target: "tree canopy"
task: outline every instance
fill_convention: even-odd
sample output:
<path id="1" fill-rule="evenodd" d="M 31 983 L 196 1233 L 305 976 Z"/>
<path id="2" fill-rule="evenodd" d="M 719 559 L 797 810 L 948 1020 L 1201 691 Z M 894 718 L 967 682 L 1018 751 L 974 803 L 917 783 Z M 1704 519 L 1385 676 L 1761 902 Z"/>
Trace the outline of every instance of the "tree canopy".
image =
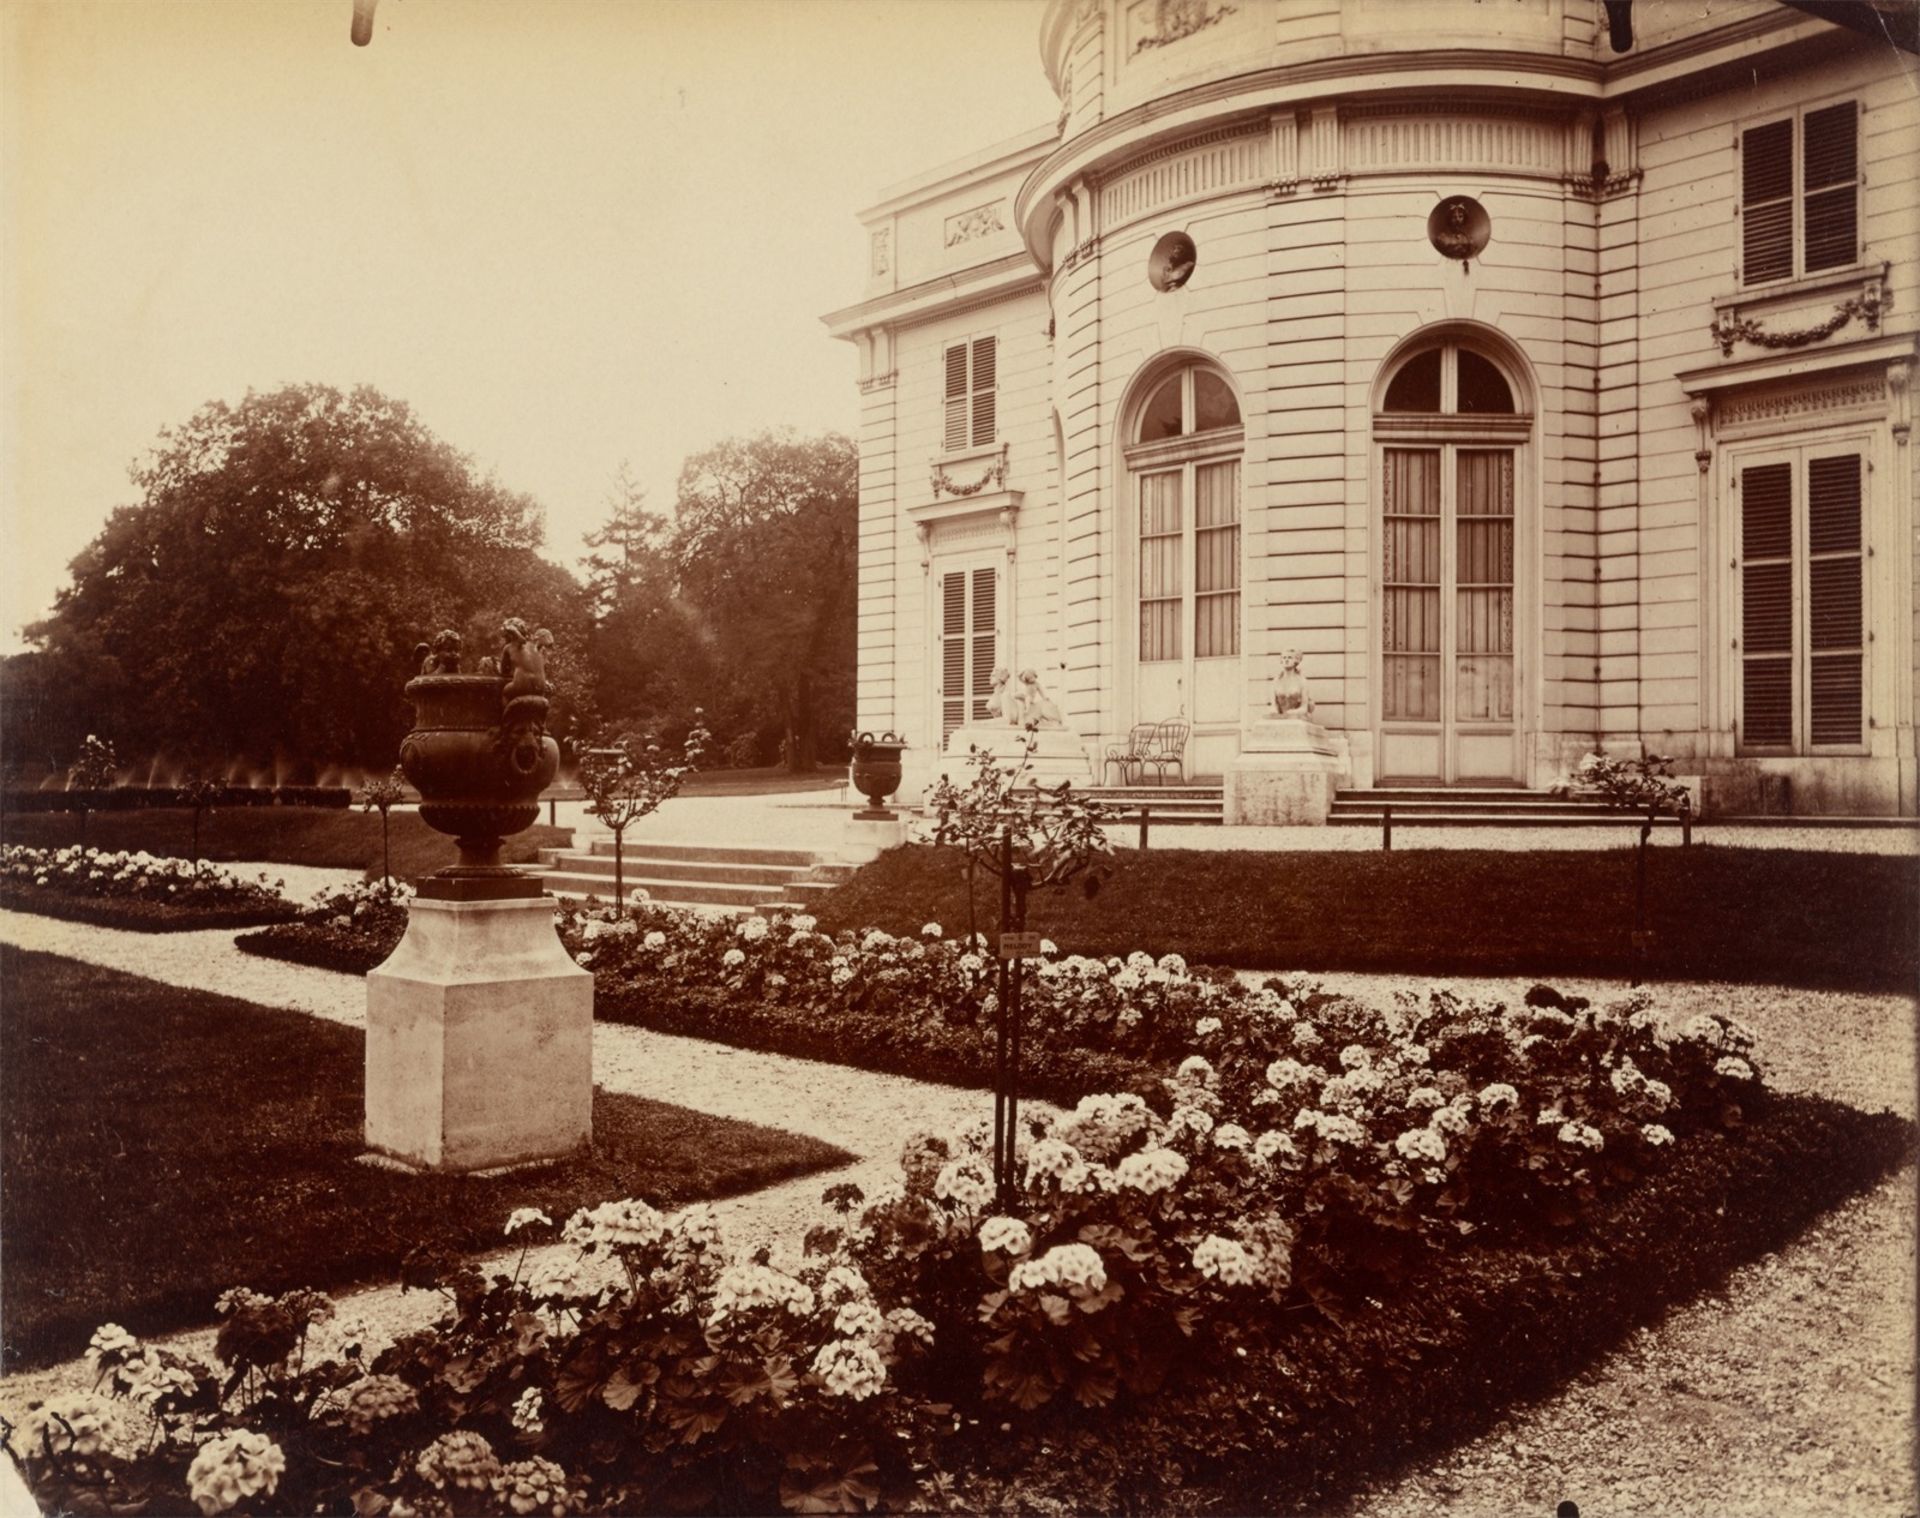
<path id="1" fill-rule="evenodd" d="M 563 650 L 584 650 L 586 619 L 579 588 L 568 573 L 537 557 L 542 517 L 533 500 L 477 473 L 470 459 L 433 435 L 404 404 L 366 386 L 347 391 L 311 383 L 209 404 L 160 440 L 131 473 L 142 499 L 119 509 L 71 566 L 72 579 L 49 618 L 27 630 L 42 652 L 14 681 L 84 710 L 127 751 L 388 766 L 410 719 L 402 693 L 416 642 L 444 626 L 485 645 L 505 615 L 516 614 L 551 626 Z"/>

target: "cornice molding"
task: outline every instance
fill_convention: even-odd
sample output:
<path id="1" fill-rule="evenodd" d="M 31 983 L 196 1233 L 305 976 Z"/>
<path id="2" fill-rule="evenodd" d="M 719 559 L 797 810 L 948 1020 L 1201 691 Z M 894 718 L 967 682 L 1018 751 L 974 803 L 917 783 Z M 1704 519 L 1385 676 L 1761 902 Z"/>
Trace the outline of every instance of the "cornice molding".
<path id="1" fill-rule="evenodd" d="M 1045 278 L 1023 251 L 988 262 L 915 284 L 826 314 L 821 319 L 831 336 L 850 341 L 860 332 L 876 327 L 902 327 L 996 303 L 1028 293 L 1041 293 Z"/>

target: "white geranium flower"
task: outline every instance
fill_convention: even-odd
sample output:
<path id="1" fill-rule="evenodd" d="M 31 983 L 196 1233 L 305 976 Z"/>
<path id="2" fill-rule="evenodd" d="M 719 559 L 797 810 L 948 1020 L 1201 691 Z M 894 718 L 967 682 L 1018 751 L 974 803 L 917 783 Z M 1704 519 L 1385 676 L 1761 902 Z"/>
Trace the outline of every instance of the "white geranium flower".
<path id="1" fill-rule="evenodd" d="M 832 1396 L 858 1401 L 872 1397 L 884 1388 L 886 1377 L 885 1367 L 877 1350 L 869 1343 L 860 1340 L 840 1339 L 826 1343 L 819 1351 L 812 1364 L 813 1373 L 820 1377 L 825 1391 Z"/>
<path id="2" fill-rule="evenodd" d="M 511 1213 L 505 1225 L 505 1235 L 510 1237 L 523 1228 L 535 1226 L 552 1226 L 552 1219 L 541 1210 L 534 1208 L 518 1208 Z"/>
<path id="3" fill-rule="evenodd" d="M 1240 1242 L 1217 1235 L 1210 1235 L 1193 1249 L 1193 1263 L 1203 1276 L 1227 1286 L 1242 1286 L 1254 1284 L 1258 1277 L 1257 1261 Z"/>
<path id="4" fill-rule="evenodd" d="M 986 1219 L 981 1225 L 978 1236 L 983 1254 L 996 1253 L 1023 1255 L 1030 1253 L 1032 1246 L 1031 1234 L 1026 1224 L 1019 1219 L 998 1216 Z"/>

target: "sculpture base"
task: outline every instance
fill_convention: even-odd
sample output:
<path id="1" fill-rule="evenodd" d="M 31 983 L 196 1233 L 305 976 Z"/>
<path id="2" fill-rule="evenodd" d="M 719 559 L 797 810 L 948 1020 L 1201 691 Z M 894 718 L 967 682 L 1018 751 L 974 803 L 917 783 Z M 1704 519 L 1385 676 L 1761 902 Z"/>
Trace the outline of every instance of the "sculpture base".
<path id="1" fill-rule="evenodd" d="M 969 750 L 974 748 L 994 754 L 997 760 L 1009 765 L 1019 763 L 1026 740 L 1031 736 L 1036 743 L 1020 783 L 1051 787 L 1068 780 L 1080 788 L 1094 784 L 1094 770 L 1085 744 L 1075 733 L 1062 729 L 1042 729 L 1030 735 L 1023 730 L 1002 725 L 963 726 L 949 737 L 936 774 L 964 787 L 976 772 L 969 762 Z"/>
<path id="2" fill-rule="evenodd" d="M 1332 799 L 1347 766 L 1322 726 L 1304 718 L 1263 718 L 1252 723 L 1243 735 L 1241 751 L 1227 768 L 1223 785 L 1223 821 L 1228 825 L 1324 825 L 1330 814 Z"/>
<path id="3" fill-rule="evenodd" d="M 551 899 L 451 900 L 422 896 L 410 903 L 407 933 L 392 956 L 367 976 L 365 1141 L 369 1149 L 423 1172 L 468 1172 L 559 1158 L 591 1146 L 593 977 L 570 959 L 555 932 Z"/>
<path id="4" fill-rule="evenodd" d="M 451 901 L 527 900 L 544 896 L 544 890 L 540 876 L 530 872 L 502 866 L 488 867 L 451 866 L 419 881 L 416 890 L 418 898 Z"/>
<path id="5" fill-rule="evenodd" d="M 888 809 L 867 808 L 854 812 L 847 822 L 845 832 L 847 853 L 862 860 L 870 860 L 905 841 L 905 821 L 900 815 Z"/>

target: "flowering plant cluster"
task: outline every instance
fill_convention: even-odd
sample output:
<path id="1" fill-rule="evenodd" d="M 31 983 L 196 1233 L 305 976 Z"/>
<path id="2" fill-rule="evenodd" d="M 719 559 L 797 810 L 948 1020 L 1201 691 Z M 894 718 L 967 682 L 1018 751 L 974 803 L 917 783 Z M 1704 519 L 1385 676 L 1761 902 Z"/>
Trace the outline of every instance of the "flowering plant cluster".
<path id="1" fill-rule="evenodd" d="M 416 894 L 414 887 L 403 882 L 388 883 L 382 880 L 366 880 L 339 887 L 322 889 L 300 908 L 301 921 L 323 923 L 333 928 L 368 934 L 403 933 L 406 925 L 406 905 Z"/>
<path id="2" fill-rule="evenodd" d="M 1651 818 L 1665 812 L 1684 819 L 1693 813 L 1693 797 L 1687 786 L 1671 779 L 1676 759 L 1652 753 L 1622 761 L 1593 751 L 1582 758 L 1568 782 L 1553 788 L 1557 794 L 1587 793 L 1597 795 L 1616 810 L 1647 814 Z"/>
<path id="3" fill-rule="evenodd" d="M 881 1459 L 898 1482 L 908 1443 L 927 1461 L 940 1418 L 898 1378 L 934 1344 L 933 1326 L 907 1303 L 879 1294 L 848 1253 L 726 1247 L 711 1209 L 699 1205 L 668 1219 L 640 1200 L 581 1210 L 561 1228 L 531 1208 L 512 1214 L 506 1232 L 524 1245 L 559 1243 L 490 1280 L 459 1268 L 434 1281 L 451 1306 L 437 1326 L 392 1341 L 339 1318 L 325 1295 L 303 1291 L 272 1298 L 239 1288 L 223 1296 L 213 1365 L 152 1349 L 111 1323 L 95 1334 L 89 1357 L 98 1374 L 93 1391 L 40 1403 L 8 1440 L 39 1495 L 63 1500 L 183 1492 L 203 1514 L 345 1510 L 396 1515 L 623 1513 L 686 1506 L 759 1511 L 777 1503 L 808 1512 L 866 1510 L 880 1498 Z"/>
<path id="4" fill-rule="evenodd" d="M 824 933 L 811 915 L 729 919 L 683 912 L 648 902 L 639 894 L 623 909 L 589 904 L 563 906 L 558 919 L 562 940 L 578 962 L 594 971 L 602 1014 L 630 1005 L 657 1019 L 671 1012 L 682 1030 L 740 1031 L 801 1011 L 817 1027 L 871 1020 L 895 1045 L 937 1047 L 949 1078 L 979 1075 L 978 1059 L 990 1057 L 994 961 L 985 934 L 947 936 L 936 922 L 907 937 L 881 931 Z M 1171 1063 L 1189 1050 L 1196 1026 L 1208 1019 L 1231 1017 L 1254 993 L 1228 971 L 1189 968 L 1178 955 L 1097 959 L 1064 954 L 1043 939 L 1043 957 L 1028 963 L 1024 995 L 1026 1034 L 1035 1068 L 1045 1069 L 1048 1050 L 1109 1056 L 1107 1071 L 1142 1062 Z M 1289 981 L 1289 992 L 1309 1002 L 1320 994 L 1305 981 Z"/>
<path id="5" fill-rule="evenodd" d="M 1381 1332 L 1410 1265 L 1459 1249 L 1468 1235 L 1532 1243 L 1575 1224 L 1595 1196 L 1666 1164 L 1704 1131 L 1740 1125 L 1765 1109 L 1754 1034 L 1718 1013 L 1667 1029 L 1639 992 L 1603 1008 L 1538 987 L 1520 1007 L 1473 1003 L 1439 987 L 1380 1009 L 1272 983 L 1210 995 L 1152 1091 L 1097 1094 L 1022 1122 L 1013 1195 L 995 1193 L 985 1112 L 966 1132 L 909 1139 L 896 1182 L 871 1199 L 845 1184 L 825 1194 L 838 1213 L 794 1246 L 728 1243 L 705 1206 L 667 1217 L 637 1198 L 582 1209 L 562 1224 L 528 1207 L 505 1220 L 521 1255 L 511 1274 L 418 1264 L 406 1280 L 443 1291 L 451 1310 L 437 1326 L 383 1345 L 314 1293 L 225 1295 L 214 1367 L 149 1349 L 110 1324 L 95 1336 L 96 1394 L 47 1402 L 15 1436 L 30 1479 L 47 1492 L 183 1491 L 203 1513 L 334 1510 L 404 1514 L 631 1512 L 675 1507 L 816 1512 L 938 1505 L 955 1458 L 1017 1409 L 1035 1430 L 1073 1428 L 1075 1411 L 1200 1396 L 1225 1365 L 1283 1365 L 1301 1325 L 1324 1320 L 1345 1335 Z M 649 957 L 684 952 L 642 909 L 636 917 L 574 916 L 583 952 Z M 917 944 L 825 941 L 820 956 L 901 957 L 964 978 L 941 936 Z M 721 923 L 733 954 L 795 952 L 811 924 Z M 1180 965 L 1122 963 L 1132 997 L 1205 980 Z"/>
<path id="6" fill-rule="evenodd" d="M 12 886 L 43 888 L 72 895 L 100 897 L 133 897 L 179 905 L 282 906 L 284 880 L 272 880 L 262 871 L 251 881 L 228 869 L 177 858 L 156 857 L 144 851 L 111 853 L 74 845 L 53 851 L 13 845 L 0 850 L 0 875 Z"/>

